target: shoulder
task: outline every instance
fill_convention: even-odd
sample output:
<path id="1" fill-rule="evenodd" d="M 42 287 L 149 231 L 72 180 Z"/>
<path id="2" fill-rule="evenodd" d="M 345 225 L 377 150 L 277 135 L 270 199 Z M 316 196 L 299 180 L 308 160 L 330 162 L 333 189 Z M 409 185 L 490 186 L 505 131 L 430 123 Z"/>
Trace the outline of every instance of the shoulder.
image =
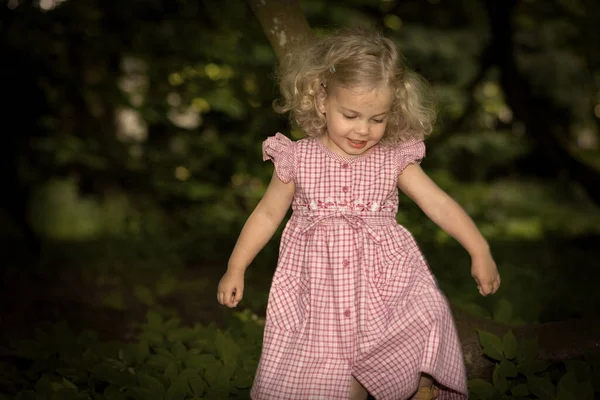
<path id="1" fill-rule="evenodd" d="M 395 146 L 393 148 L 394 159 L 398 175 L 409 165 L 414 164 L 420 164 L 426 154 L 426 150 L 424 140 L 420 138 L 416 139 L 411 139 L 401 142 Z"/>
<path id="2" fill-rule="evenodd" d="M 415 156 L 421 158 L 425 156 L 426 149 L 424 139 L 420 138 L 414 138 L 412 139 L 404 140 L 390 147 L 392 148 L 392 152 L 398 156 L 402 157 L 405 156 Z"/>

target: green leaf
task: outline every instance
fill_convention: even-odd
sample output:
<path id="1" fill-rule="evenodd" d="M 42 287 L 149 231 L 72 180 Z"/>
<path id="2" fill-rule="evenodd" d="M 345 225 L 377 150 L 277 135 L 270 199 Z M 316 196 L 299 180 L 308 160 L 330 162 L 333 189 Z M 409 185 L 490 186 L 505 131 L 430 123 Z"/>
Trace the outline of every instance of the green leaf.
<path id="1" fill-rule="evenodd" d="M 594 391 L 589 380 L 581 383 L 578 382 L 575 372 L 568 372 L 559 380 L 557 394 L 557 399 L 563 400 L 572 399 L 582 400 L 593 399 Z"/>
<path id="2" fill-rule="evenodd" d="M 188 379 L 187 377 L 183 376 L 179 376 L 173 380 L 171 385 L 167 391 L 166 400 L 183 400 L 187 394 L 192 394 Z"/>
<path id="3" fill-rule="evenodd" d="M 568 372 L 572 372 L 576 377 L 579 382 L 582 382 L 590 380 L 592 375 L 591 372 L 591 368 L 589 364 L 581 360 L 568 360 L 563 362 L 564 363 Z"/>
<path id="4" fill-rule="evenodd" d="M 511 330 L 504 335 L 502 340 L 504 353 L 507 359 L 511 360 L 516 358 L 517 354 L 518 344 L 515 336 Z"/>
<path id="5" fill-rule="evenodd" d="M 138 376 L 139 383 L 142 388 L 145 388 L 150 390 L 154 393 L 158 394 L 162 397 L 165 395 L 166 391 L 164 386 L 158 379 L 147 374 L 142 372 L 138 372 L 137 376 Z"/>
<path id="6" fill-rule="evenodd" d="M 165 331 L 170 331 L 179 327 L 181 320 L 178 318 L 172 318 L 165 322 L 164 327 Z"/>
<path id="7" fill-rule="evenodd" d="M 519 384 L 514 386 L 511 390 L 511 394 L 514 396 L 527 396 L 529 395 L 529 391 L 527 385 L 528 384 Z"/>
<path id="8" fill-rule="evenodd" d="M 253 383 L 254 378 L 254 374 L 253 372 L 249 372 L 242 370 L 238 370 L 236 375 L 232 381 L 232 385 L 237 388 L 242 389 L 246 389 L 251 387 Z"/>
<path id="9" fill-rule="evenodd" d="M 91 375 L 93 375 L 95 379 L 107 382 L 119 387 L 132 386 L 136 381 L 135 376 L 128 372 L 124 372 L 116 369 L 105 364 L 97 365 L 90 367 L 90 371 Z"/>
<path id="10" fill-rule="evenodd" d="M 185 363 L 188 368 L 197 369 L 211 369 L 215 367 L 215 365 L 219 365 L 221 364 L 213 355 L 209 354 L 202 354 L 188 357 Z"/>
<path id="11" fill-rule="evenodd" d="M 221 362 L 217 362 L 212 368 L 206 370 L 205 373 L 205 379 L 209 386 L 210 387 L 214 386 L 218 383 L 223 366 Z"/>
<path id="12" fill-rule="evenodd" d="M 208 386 L 206 382 L 202 378 L 199 374 L 194 376 L 188 376 L 189 383 L 193 393 L 195 397 L 202 397 L 206 390 Z"/>
<path id="13" fill-rule="evenodd" d="M 148 325 L 150 328 L 155 329 L 162 330 L 163 324 L 163 320 L 162 315 L 155 311 L 149 310 L 146 317 L 147 317 Z"/>
<path id="14" fill-rule="evenodd" d="M 177 361 L 182 361 L 187 357 L 188 353 L 188 352 L 185 346 L 180 342 L 176 342 L 173 346 L 172 348 L 172 352 Z"/>
<path id="15" fill-rule="evenodd" d="M 60 375 L 68 379 L 74 383 L 82 382 L 87 381 L 88 377 L 87 372 L 80 367 L 80 369 L 74 368 L 56 368 L 56 372 Z"/>
<path id="16" fill-rule="evenodd" d="M 134 344 L 128 344 L 123 347 L 119 353 L 119 357 L 123 362 L 124 364 L 128 366 L 133 365 L 134 362 L 136 358 L 136 354 L 137 350 Z"/>
<path id="17" fill-rule="evenodd" d="M 568 391 L 559 389 L 556 397 L 555 400 L 580 400 L 582 399 L 578 399 L 576 395 Z"/>
<path id="18" fill-rule="evenodd" d="M 501 297 L 496 303 L 493 315 L 493 319 L 498 321 L 507 323 L 511 321 L 512 315 L 512 306 L 505 297 Z"/>
<path id="19" fill-rule="evenodd" d="M 78 393 L 78 391 L 70 388 L 63 388 L 65 387 L 57 389 L 50 398 L 50 400 L 86 400 L 88 396 Z"/>
<path id="20" fill-rule="evenodd" d="M 481 306 L 475 303 L 469 303 L 461 305 L 461 307 L 470 313 L 476 315 L 486 318 L 490 318 L 491 316 L 488 310 Z"/>
<path id="21" fill-rule="evenodd" d="M 164 340 L 163 334 L 159 332 L 147 331 L 146 331 L 139 335 L 139 340 L 148 342 L 149 345 L 157 345 L 161 344 Z"/>
<path id="22" fill-rule="evenodd" d="M 116 386 L 112 385 L 108 385 L 104 391 L 104 395 L 106 399 L 113 400 L 125 400 L 125 396 L 124 395 Z"/>
<path id="23" fill-rule="evenodd" d="M 528 338 L 521 341 L 518 345 L 518 350 L 517 359 L 520 363 L 529 361 L 533 361 L 537 358 L 538 352 L 538 346 L 537 339 L 532 338 Z"/>
<path id="24" fill-rule="evenodd" d="M 507 392 L 509 388 L 509 383 L 507 379 L 499 373 L 499 369 L 497 364 L 496 366 L 493 373 L 493 385 L 497 393 L 503 394 Z"/>
<path id="25" fill-rule="evenodd" d="M 171 359 L 162 355 L 151 355 L 148 359 L 147 364 L 152 367 L 155 368 L 162 370 L 166 370 L 168 368 L 172 361 Z"/>
<path id="26" fill-rule="evenodd" d="M 478 330 L 479 339 L 481 344 L 483 348 L 483 353 L 487 356 L 495 360 L 499 361 L 504 359 L 502 341 L 495 335 L 491 333 L 480 330 Z"/>
<path id="27" fill-rule="evenodd" d="M 171 361 L 176 361 L 176 360 L 171 351 L 170 350 L 170 349 L 163 347 L 155 347 L 154 350 L 157 355 L 160 355 L 166 357 Z"/>
<path id="28" fill-rule="evenodd" d="M 578 385 L 577 377 L 574 372 L 568 372 L 558 381 L 558 391 L 563 390 L 574 394 L 577 393 Z"/>
<path id="29" fill-rule="evenodd" d="M 219 376 L 219 379 L 229 382 L 233 376 L 237 368 L 237 364 L 226 364 L 228 365 L 224 365 Z"/>
<path id="30" fill-rule="evenodd" d="M 150 351 L 148 342 L 144 340 L 142 340 L 136 344 L 135 345 L 135 360 L 137 364 L 141 364 L 145 362 L 148 358 L 150 354 Z"/>
<path id="31" fill-rule="evenodd" d="M 484 400 L 488 399 L 492 399 L 496 393 L 495 389 L 492 384 L 482 379 L 473 379 L 468 381 L 469 392 L 479 397 Z"/>
<path id="32" fill-rule="evenodd" d="M 173 363 L 172 361 L 165 371 L 164 376 L 172 383 L 176 380 L 179 375 L 179 370 L 177 365 L 174 361 Z"/>
<path id="33" fill-rule="evenodd" d="M 498 369 L 501 376 L 508 378 L 514 378 L 516 377 L 518 373 L 517 368 L 513 362 L 506 360 L 502 360 L 498 365 Z"/>
<path id="34" fill-rule="evenodd" d="M 64 389 L 65 388 L 76 390 L 78 389 L 77 386 L 67 379 L 63 377 L 62 381 Z"/>
<path id="35" fill-rule="evenodd" d="M 189 328 L 180 328 L 176 329 L 170 330 L 167 333 L 168 340 L 173 341 L 190 342 L 198 337 L 198 333 L 196 330 Z"/>
<path id="36" fill-rule="evenodd" d="M 29 390 L 24 390 L 26 391 L 19 392 L 15 398 L 15 400 L 39 400 L 40 398 L 45 399 L 45 397 L 39 396 L 36 392 Z"/>
<path id="37" fill-rule="evenodd" d="M 162 396 L 156 393 L 155 393 L 148 389 L 139 387 L 131 387 L 126 389 L 128 390 L 125 392 L 136 400 L 163 400 Z"/>
<path id="38" fill-rule="evenodd" d="M 553 400 L 555 393 L 555 387 L 550 378 L 548 377 L 541 378 L 535 377 L 529 377 L 527 380 L 527 384 L 529 391 L 535 395 L 538 399 L 543 400 Z"/>
<path id="39" fill-rule="evenodd" d="M 53 392 L 52 386 L 52 382 L 48 376 L 44 375 L 36 382 L 35 387 L 35 391 L 38 393 L 42 393 L 49 394 Z"/>
<path id="40" fill-rule="evenodd" d="M 531 369 L 534 374 L 537 374 L 543 372 L 547 370 L 551 364 L 548 361 L 544 360 L 537 359 L 532 362 Z"/>
<path id="41" fill-rule="evenodd" d="M 142 303 L 147 306 L 152 306 L 154 303 L 154 296 L 153 296 L 151 291 L 145 286 L 140 284 L 136 284 L 134 287 L 134 293 L 136 298 Z"/>
<path id="42" fill-rule="evenodd" d="M 240 352 L 240 349 L 236 342 L 224 334 L 220 331 L 216 331 L 215 341 L 216 347 L 220 358 L 224 365 L 234 364 L 237 363 L 237 359 Z"/>
<path id="43" fill-rule="evenodd" d="M 175 289 L 177 285 L 177 280 L 173 274 L 168 273 L 163 275 L 161 279 L 159 279 L 156 286 L 157 294 L 162 297 L 172 293 Z"/>
<path id="44" fill-rule="evenodd" d="M 109 293 L 104 297 L 103 302 L 104 305 L 110 308 L 121 311 L 125 310 L 126 306 L 124 296 L 122 292 L 116 290 Z"/>

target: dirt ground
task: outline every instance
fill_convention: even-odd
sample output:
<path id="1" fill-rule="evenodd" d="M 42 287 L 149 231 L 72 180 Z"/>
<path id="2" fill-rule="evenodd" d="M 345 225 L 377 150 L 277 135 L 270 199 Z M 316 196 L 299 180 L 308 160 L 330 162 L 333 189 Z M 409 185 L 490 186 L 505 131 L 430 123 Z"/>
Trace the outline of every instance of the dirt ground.
<path id="1" fill-rule="evenodd" d="M 104 305 L 102 299 L 106 294 L 106 288 L 99 286 L 90 272 L 78 268 L 59 266 L 34 271 L 11 266 L 3 268 L 0 286 L 0 347 L 6 348 L 11 340 L 33 336 L 37 327 L 47 331 L 54 323 L 65 321 L 74 332 L 89 330 L 97 332 L 102 339 L 128 340 L 132 338 L 136 331 L 136 327 L 145 320 L 147 311 L 150 307 L 138 301 L 133 293 L 132 283 L 124 282 L 118 286 L 125 295 L 125 307 L 121 309 Z M 219 268 L 205 268 L 191 267 L 185 269 L 177 279 L 184 282 L 203 282 L 199 290 L 175 290 L 170 294 L 160 297 L 152 307 L 159 307 L 167 312 L 176 313 L 185 325 L 216 323 L 220 325 L 224 322 L 229 311 L 217 303 L 214 295 L 220 274 Z"/>

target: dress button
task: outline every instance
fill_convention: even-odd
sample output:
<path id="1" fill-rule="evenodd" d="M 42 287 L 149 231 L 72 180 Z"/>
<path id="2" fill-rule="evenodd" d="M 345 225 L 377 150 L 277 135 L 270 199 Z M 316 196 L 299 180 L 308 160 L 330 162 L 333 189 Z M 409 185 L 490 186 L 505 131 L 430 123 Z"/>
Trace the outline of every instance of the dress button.
<path id="1" fill-rule="evenodd" d="M 345 169 L 349 168 L 349 165 L 347 163 L 343 163 L 345 164 L 342 164 L 342 168 Z"/>
<path id="2" fill-rule="evenodd" d="M 350 317 L 350 310 L 348 309 L 346 309 L 343 314 L 346 318 Z"/>
<path id="3" fill-rule="evenodd" d="M 342 264 L 343 264 L 344 267 L 348 267 L 350 264 L 350 263 L 348 260 L 344 260 Z"/>
<path id="4" fill-rule="evenodd" d="M 347 193 L 349 189 L 347 186 L 343 186 L 345 187 L 342 187 L 342 191 L 345 193 Z"/>

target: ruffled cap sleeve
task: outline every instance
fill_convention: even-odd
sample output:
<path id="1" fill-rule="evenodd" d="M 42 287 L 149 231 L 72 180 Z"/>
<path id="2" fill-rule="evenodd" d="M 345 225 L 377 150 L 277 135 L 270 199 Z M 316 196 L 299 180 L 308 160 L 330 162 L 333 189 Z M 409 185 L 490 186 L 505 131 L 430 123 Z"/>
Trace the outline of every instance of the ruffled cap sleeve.
<path id="1" fill-rule="evenodd" d="M 426 152 L 425 144 L 423 139 L 414 139 L 401 143 L 396 149 L 396 155 L 397 175 L 401 174 L 406 167 L 411 164 L 420 164 L 422 160 L 425 156 Z"/>
<path id="2" fill-rule="evenodd" d="M 294 179 L 296 166 L 296 143 L 280 133 L 277 134 L 266 139 L 262 145 L 263 157 L 263 161 L 271 160 L 274 164 L 277 175 L 282 182 L 287 183 Z"/>

